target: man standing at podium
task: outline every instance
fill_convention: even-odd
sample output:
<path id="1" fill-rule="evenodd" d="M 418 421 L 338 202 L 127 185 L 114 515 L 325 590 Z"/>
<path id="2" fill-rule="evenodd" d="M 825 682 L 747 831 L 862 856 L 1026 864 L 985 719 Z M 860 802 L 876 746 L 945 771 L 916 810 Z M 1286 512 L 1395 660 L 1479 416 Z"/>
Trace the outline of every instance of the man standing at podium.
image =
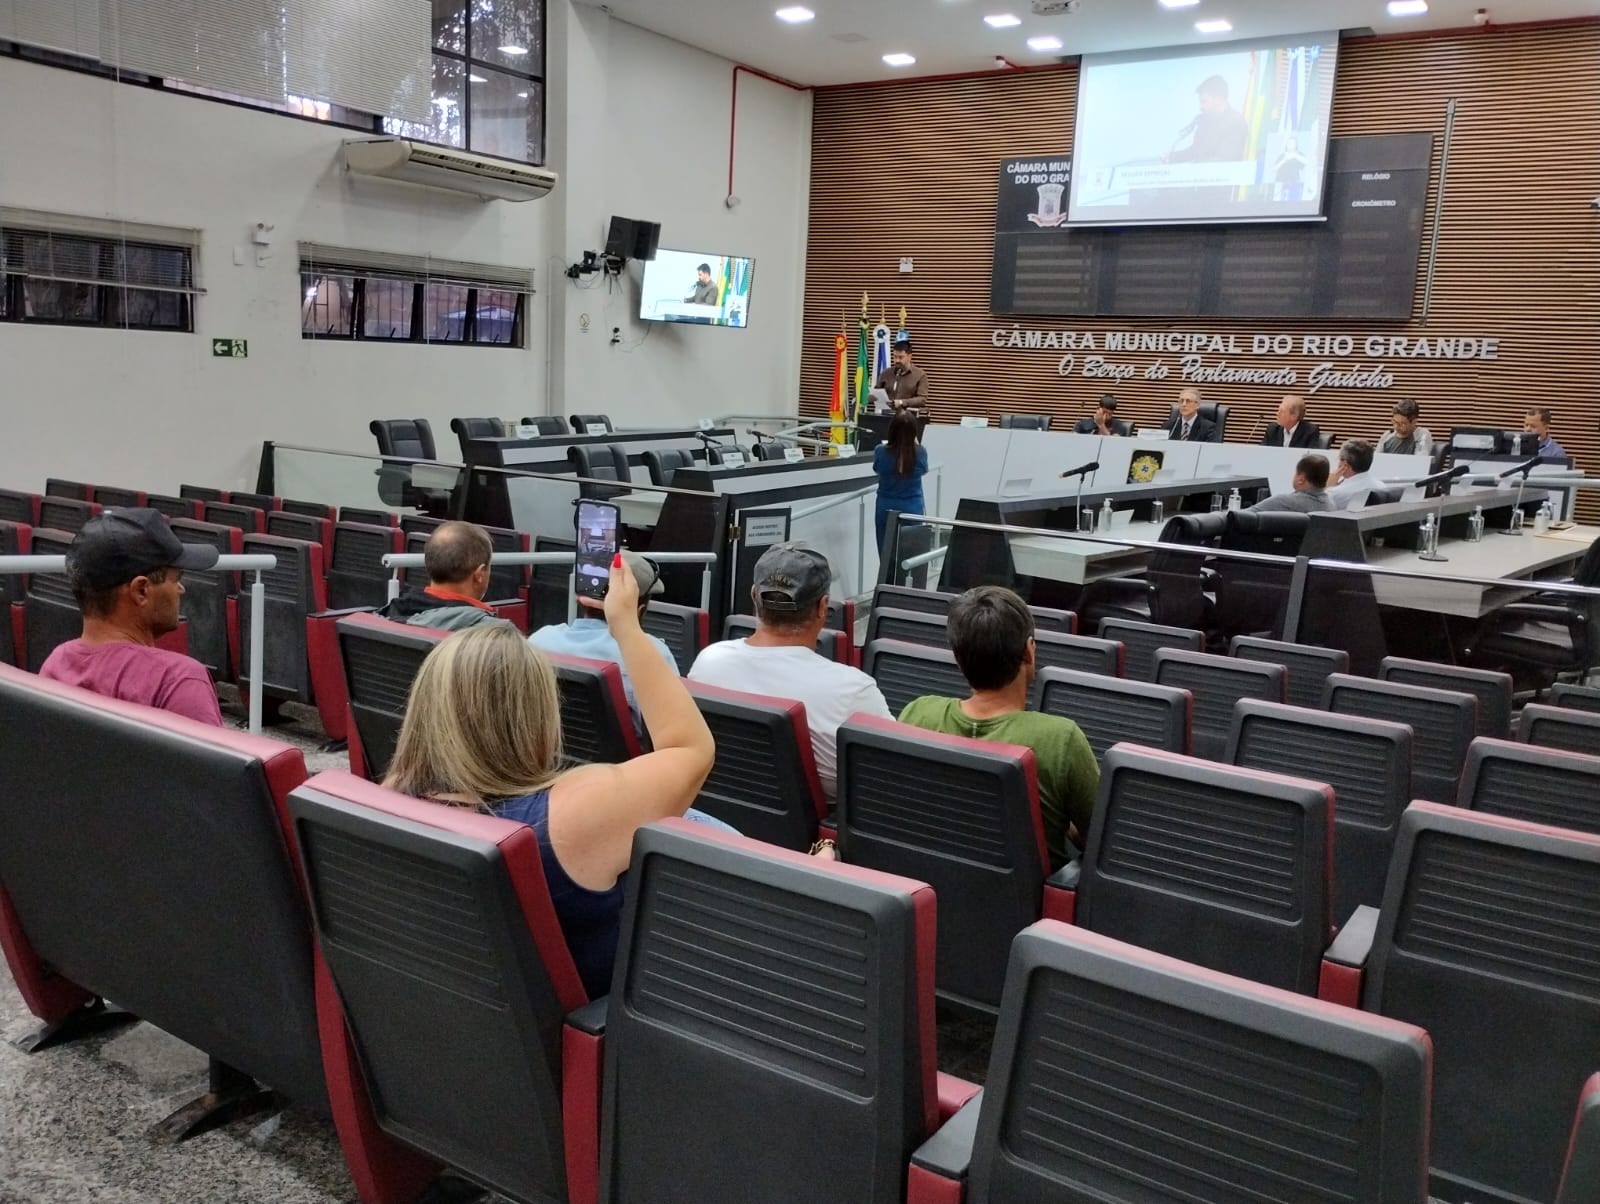
<path id="1" fill-rule="evenodd" d="M 1276 412 L 1276 421 L 1269 425 L 1262 441 L 1263 446 L 1300 448 L 1318 447 L 1320 432 L 1316 424 L 1304 421 L 1305 402 L 1302 397 L 1287 394 L 1280 402 Z"/>
<path id="2" fill-rule="evenodd" d="M 901 339 L 893 344 L 891 365 L 882 372 L 873 387 L 884 391 L 896 409 L 925 410 L 928 403 L 927 374 L 913 363 L 911 340 Z"/>
<path id="3" fill-rule="evenodd" d="M 712 272 L 709 263 L 702 262 L 697 268 L 697 280 L 690 295 L 685 298 L 684 304 L 710 305 L 714 306 L 718 304 L 718 289 L 712 277 Z"/>

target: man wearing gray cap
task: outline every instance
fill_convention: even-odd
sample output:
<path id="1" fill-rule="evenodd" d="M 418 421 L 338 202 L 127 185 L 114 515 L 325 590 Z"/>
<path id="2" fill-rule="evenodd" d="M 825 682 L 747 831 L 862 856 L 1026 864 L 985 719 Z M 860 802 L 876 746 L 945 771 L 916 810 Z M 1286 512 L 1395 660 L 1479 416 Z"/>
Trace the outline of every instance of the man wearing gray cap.
<path id="1" fill-rule="evenodd" d="M 804 704 L 818 775 L 824 795 L 831 802 L 836 796 L 836 730 L 855 712 L 892 719 L 884 697 L 870 676 L 817 654 L 815 644 L 827 621 L 832 569 L 824 553 L 799 541 L 770 546 L 755 564 L 752 593 L 759 628 L 749 639 L 716 642 L 700 653 L 688 675 L 690 679 L 723 688 L 797 700 Z"/>
<path id="2" fill-rule="evenodd" d="M 110 697 L 161 709 L 218 727 L 223 725 L 217 694 L 207 670 L 194 658 L 156 646 L 158 638 L 178 629 L 183 571 L 211 569 L 219 555 L 215 547 L 182 543 L 155 509 L 110 509 L 86 523 L 66 552 L 66 570 L 83 618 L 82 636 L 57 647 L 40 668 L 40 676 Z"/>
<path id="3" fill-rule="evenodd" d="M 603 617 L 603 600 L 578 595 L 578 607 L 593 614 L 581 614 L 570 623 L 554 624 L 538 629 L 528 638 L 531 645 L 545 652 L 613 662 L 622 668 L 621 652 Z M 636 581 L 639 591 L 639 613 L 641 622 L 650 599 L 666 592 L 655 563 L 635 552 L 624 550 L 621 554 Z M 622 681 L 629 706 L 633 709 L 636 725 L 643 729 L 630 680 L 623 666 Z M 679 666 L 671 651 L 661 639 L 645 633 L 676 674 Z"/>

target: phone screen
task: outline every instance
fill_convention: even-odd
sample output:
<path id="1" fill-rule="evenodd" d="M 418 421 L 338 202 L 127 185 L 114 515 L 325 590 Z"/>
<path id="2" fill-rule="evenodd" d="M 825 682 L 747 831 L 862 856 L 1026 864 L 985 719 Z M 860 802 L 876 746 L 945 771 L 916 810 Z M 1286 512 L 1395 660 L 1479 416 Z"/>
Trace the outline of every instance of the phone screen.
<path id="1" fill-rule="evenodd" d="M 619 510 L 614 504 L 584 500 L 579 502 L 577 513 L 577 548 L 575 572 L 575 589 L 578 594 L 594 598 L 602 598 L 606 595 L 611 567 L 618 548 Z"/>

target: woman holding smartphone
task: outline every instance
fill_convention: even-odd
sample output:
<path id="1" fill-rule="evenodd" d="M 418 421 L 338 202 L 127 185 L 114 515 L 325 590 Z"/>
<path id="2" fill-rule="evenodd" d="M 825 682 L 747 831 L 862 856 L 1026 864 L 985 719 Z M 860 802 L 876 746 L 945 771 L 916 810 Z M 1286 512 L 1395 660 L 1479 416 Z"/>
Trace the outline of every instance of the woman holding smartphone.
<path id="1" fill-rule="evenodd" d="M 878 487 L 875 520 L 877 538 L 880 555 L 884 546 L 886 517 L 889 511 L 920 515 L 926 512 L 921 478 L 928 472 L 927 452 L 919 444 L 917 418 L 913 413 L 902 409 L 891 420 L 885 440 L 875 447 L 873 466 L 878 478 Z"/>
<path id="2" fill-rule="evenodd" d="M 645 824 L 686 813 L 713 766 L 713 737 L 683 683 L 640 627 L 638 586 L 619 554 L 613 561 L 603 607 L 654 749 L 623 764 L 561 768 L 561 738 L 556 680 L 548 661 L 508 624 L 482 627 L 445 640 L 426 657 L 413 686 L 397 748 L 384 785 L 420 798 L 483 810 L 533 827 L 537 834 L 546 882 L 569 949 L 591 998 L 608 991 L 623 899 L 622 876 L 630 861 L 634 831 Z"/>

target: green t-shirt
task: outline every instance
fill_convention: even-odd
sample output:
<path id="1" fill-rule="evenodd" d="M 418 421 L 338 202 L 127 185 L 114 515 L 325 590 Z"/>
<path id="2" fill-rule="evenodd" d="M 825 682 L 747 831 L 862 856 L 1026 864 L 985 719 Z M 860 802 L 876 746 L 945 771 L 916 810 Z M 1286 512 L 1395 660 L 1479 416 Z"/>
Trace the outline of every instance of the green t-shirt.
<path id="1" fill-rule="evenodd" d="M 984 720 L 971 719 L 962 712 L 960 700 L 938 696 L 926 696 L 909 702 L 899 717 L 900 722 L 941 733 L 1027 747 L 1035 754 L 1042 820 L 1052 861 L 1059 866 L 1076 854 L 1068 839 L 1068 822 L 1076 826 L 1080 840 L 1086 840 L 1098 792 L 1100 772 L 1093 750 L 1077 725 L 1069 719 L 1031 711 L 1020 711 Z"/>

